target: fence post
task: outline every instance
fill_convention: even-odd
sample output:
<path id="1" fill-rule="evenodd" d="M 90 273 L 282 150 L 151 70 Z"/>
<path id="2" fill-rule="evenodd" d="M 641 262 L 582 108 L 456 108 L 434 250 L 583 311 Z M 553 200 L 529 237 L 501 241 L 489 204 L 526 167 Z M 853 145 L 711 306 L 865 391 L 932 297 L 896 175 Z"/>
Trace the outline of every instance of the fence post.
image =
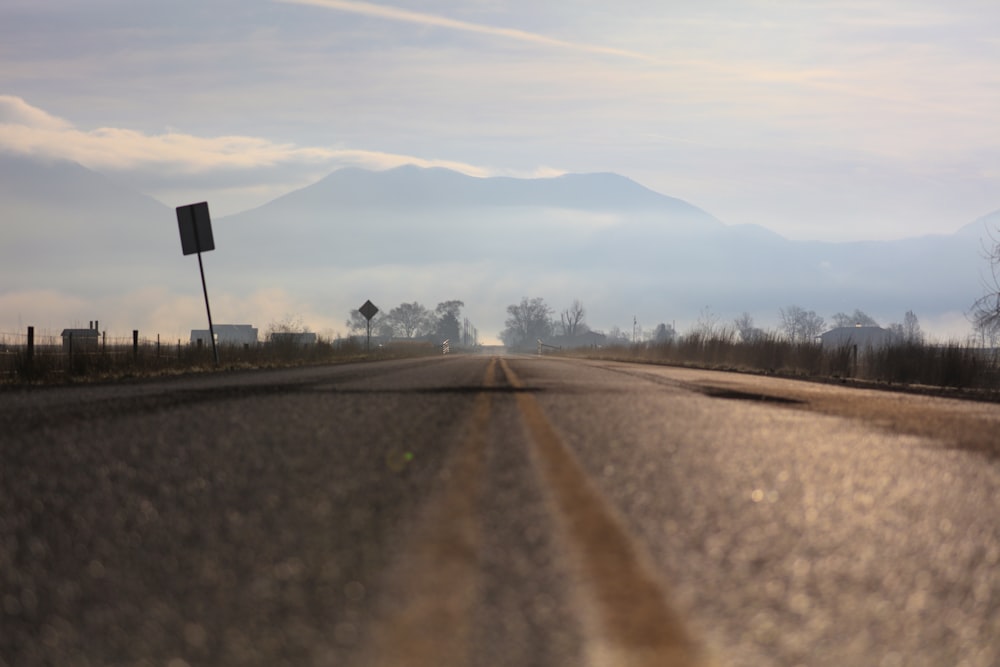
<path id="1" fill-rule="evenodd" d="M 133 330 L 133 358 L 137 363 L 138 357 L 138 334 L 139 334 L 138 330 Z"/>
<path id="2" fill-rule="evenodd" d="M 158 360 L 159 360 L 161 353 L 161 351 L 160 334 L 157 334 L 156 356 Z"/>
<path id="3" fill-rule="evenodd" d="M 27 329 L 27 361 L 29 368 L 33 361 L 34 351 L 34 327 L 30 325 Z"/>

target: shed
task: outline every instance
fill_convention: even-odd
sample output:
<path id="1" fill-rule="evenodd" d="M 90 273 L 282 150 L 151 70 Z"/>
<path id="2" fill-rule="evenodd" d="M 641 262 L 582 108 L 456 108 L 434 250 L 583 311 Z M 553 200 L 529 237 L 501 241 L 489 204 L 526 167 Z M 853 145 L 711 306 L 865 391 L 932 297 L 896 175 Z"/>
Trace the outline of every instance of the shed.
<path id="1" fill-rule="evenodd" d="M 97 351 L 99 347 L 100 333 L 97 329 L 92 326 L 91 328 L 68 328 L 63 330 L 61 334 L 63 350 L 68 352 L 91 351 Z"/>

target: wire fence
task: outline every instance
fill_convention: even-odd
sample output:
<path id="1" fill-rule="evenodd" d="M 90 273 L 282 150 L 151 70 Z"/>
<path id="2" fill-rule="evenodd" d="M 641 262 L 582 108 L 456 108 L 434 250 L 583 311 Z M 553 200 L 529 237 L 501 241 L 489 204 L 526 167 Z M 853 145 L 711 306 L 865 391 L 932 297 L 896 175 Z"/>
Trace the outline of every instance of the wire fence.
<path id="1" fill-rule="evenodd" d="M 818 343 L 794 343 L 777 336 L 768 335 L 749 342 L 739 341 L 732 333 L 714 335 L 694 334 L 663 343 L 644 343 L 556 353 L 605 358 L 622 359 L 789 376 L 860 380 L 888 385 L 920 385 L 958 390 L 973 390 L 995 394 L 1000 393 L 1000 352 L 996 349 L 955 343 L 939 345 L 915 342 L 875 347 L 844 346 L 825 348 Z"/>
<path id="2" fill-rule="evenodd" d="M 25 333 L 0 332 L 0 383 L 38 382 L 42 381 L 149 375 L 173 371 L 177 372 L 215 367 L 212 345 L 201 342 L 188 343 L 175 339 L 168 341 L 159 336 L 145 337 L 134 331 L 131 336 L 111 336 L 95 330 L 77 330 L 71 335 L 37 334 L 30 326 Z M 373 355 L 366 354 L 364 345 L 353 339 L 319 340 L 305 346 L 294 339 L 263 343 L 219 344 L 219 359 L 224 367 L 261 367 L 317 363 L 370 356 L 388 357 L 411 356 L 440 353 L 434 346 L 402 345 L 376 350 Z"/>

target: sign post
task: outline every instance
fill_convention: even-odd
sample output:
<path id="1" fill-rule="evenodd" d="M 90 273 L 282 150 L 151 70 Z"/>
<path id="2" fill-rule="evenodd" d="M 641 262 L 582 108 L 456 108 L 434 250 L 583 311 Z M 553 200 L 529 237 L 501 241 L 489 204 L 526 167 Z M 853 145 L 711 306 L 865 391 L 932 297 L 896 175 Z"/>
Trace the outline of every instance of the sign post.
<path id="1" fill-rule="evenodd" d="M 215 249 L 208 206 L 207 202 L 202 202 L 176 208 L 178 222 L 182 245 L 183 255 L 197 254 L 209 326 L 210 337 L 212 341 L 213 356 L 215 365 L 219 365 L 219 358 L 212 320 L 201 254 Z"/>
<path id="2" fill-rule="evenodd" d="M 367 324 L 367 328 L 366 351 L 370 351 L 371 323 L 372 318 L 380 311 L 370 300 L 366 300 L 366 302 L 359 308 L 359 312 L 366 318 Z"/>

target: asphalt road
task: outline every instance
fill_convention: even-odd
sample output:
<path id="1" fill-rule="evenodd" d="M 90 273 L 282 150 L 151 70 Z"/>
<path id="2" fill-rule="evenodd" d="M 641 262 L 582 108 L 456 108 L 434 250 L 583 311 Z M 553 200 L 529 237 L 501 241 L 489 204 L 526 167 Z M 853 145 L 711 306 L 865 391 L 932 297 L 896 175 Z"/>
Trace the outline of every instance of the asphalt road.
<path id="1" fill-rule="evenodd" d="M 0 395 L 0 666 L 67 665 L 191 666 L 201 665 L 500 666 L 739 665 L 984 666 L 1000 663 L 1000 406 L 713 372 L 532 357 L 454 357 L 208 376 L 104 386 L 2 391 Z"/>

